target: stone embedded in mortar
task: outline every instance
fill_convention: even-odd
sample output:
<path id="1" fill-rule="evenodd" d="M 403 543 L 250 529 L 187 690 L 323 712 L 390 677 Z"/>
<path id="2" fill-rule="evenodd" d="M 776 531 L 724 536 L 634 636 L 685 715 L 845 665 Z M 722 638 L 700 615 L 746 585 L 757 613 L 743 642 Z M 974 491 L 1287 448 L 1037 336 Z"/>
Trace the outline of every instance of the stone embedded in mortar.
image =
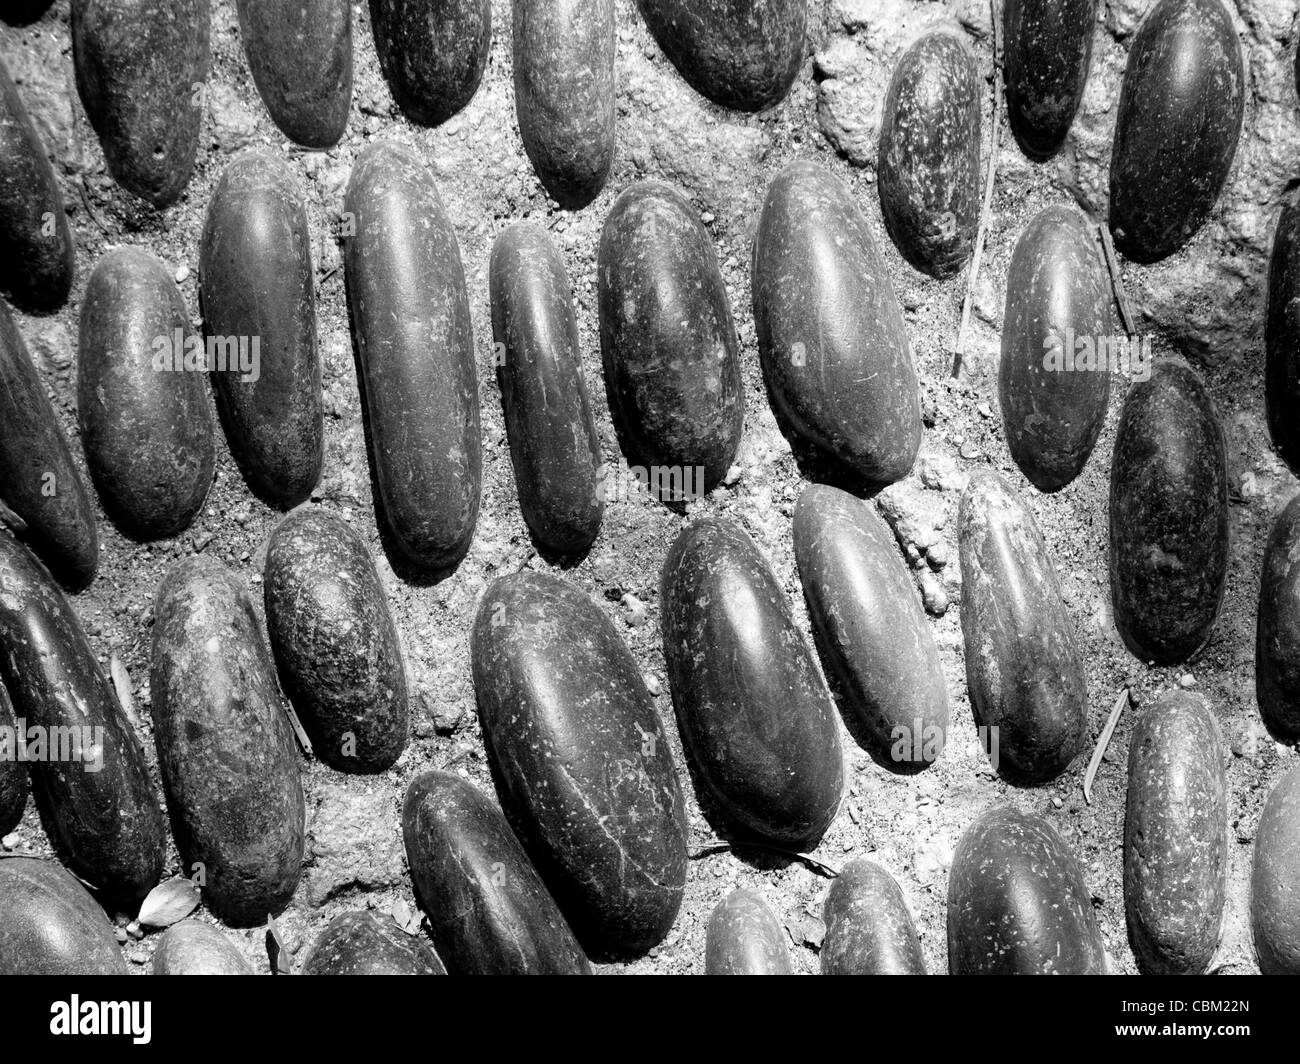
<path id="1" fill-rule="evenodd" d="M 1279 197 L 1292 178 L 1300 149 L 1295 60 L 1296 13 L 1292 0 L 1242 0 L 1231 8 L 1252 90 L 1234 169 L 1206 225 L 1189 245 L 1154 269 L 1131 270 L 1125 279 L 1131 301 L 1141 311 L 1140 330 L 1162 331 L 1192 356 L 1214 360 L 1245 357 L 1260 347 L 1268 260 Z M 854 165 L 874 169 L 882 103 L 894 61 L 920 33 L 955 22 L 949 5 L 908 0 L 832 0 L 815 59 L 818 123 L 828 142 Z M 1035 171 L 1004 130 L 998 165 L 998 199 L 1025 184 L 1039 171 L 1095 218 L 1106 217 L 1111 149 L 1120 84 L 1133 35 L 1151 0 L 1108 0 L 1095 32 L 1091 70 L 1081 105 L 1063 149 L 1045 169 Z M 990 42 L 978 37 L 973 42 L 983 77 L 989 76 Z M 992 364 L 996 368 L 996 339 L 993 335 Z"/>
<path id="2" fill-rule="evenodd" d="M 855 166 L 875 168 L 883 104 L 895 63 L 906 47 L 920 34 L 940 27 L 959 28 L 944 5 L 919 4 L 906 0 L 833 0 L 828 18 L 830 32 L 823 47 L 814 55 L 814 73 L 819 84 L 817 108 L 818 125 L 830 143 Z"/>

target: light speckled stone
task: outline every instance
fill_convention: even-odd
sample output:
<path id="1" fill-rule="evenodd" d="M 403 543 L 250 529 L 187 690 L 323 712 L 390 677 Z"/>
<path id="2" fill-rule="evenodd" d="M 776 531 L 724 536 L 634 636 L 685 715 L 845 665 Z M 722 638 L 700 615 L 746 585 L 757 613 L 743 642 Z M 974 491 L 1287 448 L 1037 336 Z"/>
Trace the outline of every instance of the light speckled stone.
<path id="1" fill-rule="evenodd" d="M 808 0 L 639 0 L 640 9 L 651 32 L 679 72 L 697 91 L 720 105 L 750 112 L 774 106 L 785 97 L 798 74 L 805 56 Z"/>
<path id="2" fill-rule="evenodd" d="M 824 918 L 827 928 L 820 955 L 822 975 L 923 975 L 927 973 L 916 929 L 902 892 L 894 878 L 881 866 L 865 858 L 858 858 L 846 865 L 832 884 L 824 905 Z"/>
<path id="3" fill-rule="evenodd" d="M 762 899 L 747 890 L 739 889 L 732 892 L 715 907 L 709 919 L 707 931 L 705 971 L 706 975 L 792 975 L 794 971 L 784 929 Z"/>
<path id="4" fill-rule="evenodd" d="M 408 690 L 398 633 L 367 546 L 358 533 L 342 519 L 322 509 L 301 508 L 284 519 L 272 534 L 267 551 L 263 588 L 268 631 L 282 684 L 310 735 L 315 755 L 341 772 L 374 773 L 391 768 L 406 747 L 409 725 Z"/>
<path id="5" fill-rule="evenodd" d="M 1105 974 L 1105 954 L 1090 895 L 1077 859 L 1047 821 L 1003 805 L 983 813 L 963 834 L 954 853 L 948 881 L 947 912 L 949 968 L 950 974 Z"/>
<path id="6" fill-rule="evenodd" d="M 885 225 L 899 252 L 917 269 L 938 279 L 952 276 L 966 264 L 973 250 L 980 208 L 981 180 L 981 97 L 977 66 L 966 39 L 955 34 L 940 32 L 926 35 L 910 47 L 896 66 L 884 106 L 878 156 L 878 186 Z"/>
<path id="7" fill-rule="evenodd" d="M 150 680 L 155 743 L 179 852 L 187 875 L 202 871 L 201 896 L 208 907 L 232 927 L 258 925 L 287 906 L 297 886 L 303 857 L 305 813 L 300 757 L 259 621 L 244 583 L 213 558 L 198 556 L 179 563 L 164 578 L 155 597 Z"/>
<path id="8" fill-rule="evenodd" d="M 153 975 L 253 975 L 252 968 L 228 936 L 214 926 L 195 919 L 187 919 L 167 929 L 158 939 L 153 958 L 152 969 Z"/>
<path id="9" fill-rule="evenodd" d="M 1124 833 L 1124 890 L 1129 938 L 1142 972 L 1150 974 L 1202 974 L 1208 970 L 1218 945 L 1225 904 L 1229 858 L 1228 819 L 1224 763 L 1226 752 L 1217 718 L 1203 698 L 1176 689 L 1142 712 L 1129 740 L 1128 786 Z"/>
<path id="10" fill-rule="evenodd" d="M 1300 767 L 1292 767 L 1274 787 L 1267 800 L 1256 831 L 1251 882 L 1251 921 L 1256 954 L 1262 974 L 1300 974 L 1300 907 L 1297 903 L 1297 885 L 1300 881 Z"/>
<path id="11" fill-rule="evenodd" d="M 335 917 L 317 939 L 301 968 L 301 975 L 377 976 L 388 975 L 446 975 L 446 970 L 433 950 L 418 937 L 407 935 L 391 922 L 365 912 L 347 912 Z"/>
<path id="12" fill-rule="evenodd" d="M 587 205 L 605 186 L 614 158 L 616 117 L 616 38 L 613 0 L 573 0 L 558 4 L 551 0 L 513 0 L 513 65 L 517 115 L 524 147 L 543 185 L 562 206 L 576 208 Z"/>
<path id="13" fill-rule="evenodd" d="M 411 120 L 431 127 L 442 123 L 465 107 L 478 89 L 486 65 L 492 33 L 492 0 L 370 0 L 371 24 L 381 69 L 397 104 Z"/>
<path id="14" fill-rule="evenodd" d="M 1260 582 L 1255 662 L 1256 676 L 1256 699 L 1263 722 L 1278 741 L 1290 744 L 1300 743 L 1300 563 L 1300 497 L 1295 497 L 1277 518 L 1267 545 Z"/>

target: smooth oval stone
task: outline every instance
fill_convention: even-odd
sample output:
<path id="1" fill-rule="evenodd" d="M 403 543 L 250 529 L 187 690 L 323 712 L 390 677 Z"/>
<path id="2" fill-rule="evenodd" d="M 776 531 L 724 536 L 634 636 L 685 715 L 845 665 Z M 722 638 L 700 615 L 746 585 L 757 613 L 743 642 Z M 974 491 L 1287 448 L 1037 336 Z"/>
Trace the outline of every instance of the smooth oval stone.
<path id="1" fill-rule="evenodd" d="M 948 692 L 933 635 L 892 532 L 872 506 L 832 486 L 812 485 L 805 488 L 794 511 L 793 533 L 796 562 L 822 659 L 839 684 L 843 700 L 858 727 L 851 729 L 877 762 L 896 772 L 919 772 L 938 758 L 945 746 L 949 721 Z"/>
<path id="2" fill-rule="evenodd" d="M 56 862 L 7 856 L 0 860 L 0 975 L 126 975 L 128 970 L 106 915 L 83 886 Z"/>
<path id="3" fill-rule="evenodd" d="M 1278 782 L 1267 799 L 1255 835 L 1250 904 L 1253 939 L 1261 974 L 1300 974 L 1300 908 L 1295 904 L 1296 885 L 1300 880 L 1300 767 L 1293 767 Z"/>
<path id="4" fill-rule="evenodd" d="M 381 141 L 366 148 L 354 166 L 344 207 L 356 233 L 344 245 L 349 299 L 359 354 L 379 515 L 399 558 L 423 573 L 453 569 L 468 551 L 479 513 L 482 466 L 478 392 L 471 320 L 459 245 L 429 171 L 413 151 Z"/>
<path id="5" fill-rule="evenodd" d="M 1009 125 L 1022 151 L 1032 160 L 1044 161 L 1057 154 L 1067 138 L 1086 87 L 1100 0 L 1008 0 L 1003 10 L 1004 68 Z"/>
<path id="6" fill-rule="evenodd" d="M 601 235 L 598 267 L 599 313 L 605 382 L 610 411 L 630 466 L 648 469 L 653 492 L 664 502 L 682 502 L 713 490 L 730 469 L 743 433 L 745 400 L 739 360 L 739 343 L 713 244 L 693 208 L 678 191 L 659 181 L 642 181 L 628 188 L 613 205 Z"/>
<path id="7" fill-rule="evenodd" d="M 251 489 L 268 503 L 286 509 L 305 501 L 320 479 L 323 460 L 323 406 L 310 233 L 301 189 L 285 162 L 267 153 L 255 151 L 242 154 L 222 174 L 208 207 L 200 253 L 199 281 L 210 372 L 228 442 Z"/>
<path id="8" fill-rule="evenodd" d="M 71 287 L 75 268 L 75 243 L 65 211 L 63 196 L 48 155 L 4 63 L 0 59 L 0 286 L 17 305 L 37 311 L 53 310 L 65 303 Z"/>
<path id="9" fill-rule="evenodd" d="M 346 127 L 352 98 L 353 64 L 350 0 L 238 0 L 240 33 L 255 84 L 274 122 L 287 137 L 308 148 L 325 149 L 339 142 Z"/>
<path id="10" fill-rule="evenodd" d="M 753 306 L 761 362 L 770 397 L 782 428 L 872 483 L 882 486 L 902 478 L 911 470 L 922 439 L 920 395 L 901 308 L 866 221 L 847 188 L 824 167 L 802 160 L 783 169 L 767 191 L 754 251 Z"/>
<path id="11" fill-rule="evenodd" d="M 205 103 L 204 91 L 210 68 L 210 0 L 78 0 L 72 6 L 72 34 L 77 83 L 81 99 L 102 146 L 109 171 L 119 185 L 160 209 L 175 203 L 190 180 L 196 158 Z"/>
<path id="12" fill-rule="evenodd" d="M 950 974 L 1105 974 L 1105 954 L 1090 895 L 1076 857 L 1048 822 L 1005 805 L 986 811 L 961 835 L 950 869 L 947 902 L 947 930 Z"/>
<path id="13" fill-rule="evenodd" d="M 300 975 L 382 976 L 387 975 L 446 975 L 446 971 L 436 954 L 420 939 L 405 933 L 389 920 L 382 920 L 367 912 L 348 912 L 334 918 L 316 941 L 303 965 Z"/>
<path id="14" fill-rule="evenodd" d="M 370 0 L 371 23 L 380 67 L 396 102 L 409 119 L 425 126 L 437 126 L 464 108 L 477 92 L 487 61 L 492 34 L 491 0 Z"/>
<path id="15" fill-rule="evenodd" d="M 6 835 L 18 825 L 24 815 L 29 788 L 26 764 L 11 753 L 0 758 L 0 836 Z M 12 705 L 4 685 L 0 681 L 0 729 L 13 729 L 16 725 Z"/>
<path id="16" fill-rule="evenodd" d="M 1072 207 L 1052 206 L 1038 214 L 1020 236 L 1009 267 L 999 375 L 999 395 L 1008 448 L 1024 475 L 1042 492 L 1056 492 L 1074 480 L 1087 462 L 1103 427 L 1110 394 L 1111 365 L 1121 339 L 1113 324 L 1111 287 L 1098 254 L 1095 234 L 1080 212 Z"/>
<path id="17" fill-rule="evenodd" d="M 400 641 L 377 571 L 363 538 L 346 522 L 322 509 L 302 508 L 286 517 L 272 534 L 267 548 L 263 588 L 268 631 L 283 687 L 310 736 L 314 754 L 335 769 L 370 774 L 391 768 L 406 747 L 409 723 L 408 692 Z"/>
<path id="18" fill-rule="evenodd" d="M 1220 0 L 1160 0 L 1145 17 L 1130 48 L 1121 91 L 1111 161 L 1109 222 L 1117 249 L 1136 262 L 1153 264 L 1187 244 L 1208 218 L 1232 169 L 1243 120 L 1245 91 L 1241 49 L 1231 17 Z"/>
<path id="19" fill-rule="evenodd" d="M 606 615 L 592 600 L 557 577 L 526 571 L 495 580 L 481 600 L 472 634 L 471 655 L 480 722 L 503 807 L 547 885 L 590 956 L 622 957 L 642 954 L 665 938 L 682 903 L 687 863 L 685 805 L 664 729 L 636 662 Z"/>
<path id="20" fill-rule="evenodd" d="M 1115 623 L 1126 644 L 1138 658 L 1163 665 L 1185 661 L 1208 640 L 1220 610 L 1230 554 L 1225 445 L 1213 402 L 1198 375 L 1181 361 L 1159 361 L 1150 379 L 1132 386 L 1126 398 L 1115 442 L 1110 489 L 1110 574 Z"/>
<path id="21" fill-rule="evenodd" d="M 257 615 L 244 584 L 219 561 L 199 555 L 175 565 L 160 583 L 155 600 L 150 681 L 155 743 L 177 844 L 187 876 L 201 875 L 204 902 L 230 926 L 258 926 L 287 905 L 297 885 L 304 851 L 305 812 L 298 751 Z"/>
<path id="22" fill-rule="evenodd" d="M 572 0 L 558 4 L 551 0 L 513 0 L 513 66 L 517 116 L 523 145 L 544 187 L 561 206 L 578 209 L 590 203 L 606 184 L 614 157 L 616 117 L 616 38 L 613 0 Z"/>
<path id="23" fill-rule="evenodd" d="M 1300 197 L 1293 195 L 1286 200 L 1276 228 L 1270 263 L 1265 334 L 1266 359 L 1265 364 L 1266 406 L 1269 428 L 1274 447 L 1293 472 L 1300 471 Z"/>
<path id="24" fill-rule="evenodd" d="M 195 919 L 187 919 L 167 929 L 159 938 L 152 961 L 152 975 L 253 975 L 252 968 L 229 938 L 214 926 Z"/>
<path id="25" fill-rule="evenodd" d="M 830 696 L 780 586 L 758 547 L 736 524 L 711 516 L 684 528 L 668 552 L 661 578 L 664 652 L 682 743 L 698 785 L 735 835 L 791 849 L 811 848 L 830 826 L 841 801 L 844 771 L 836 714 Z"/>
<path id="26" fill-rule="evenodd" d="M 705 975 L 793 975 L 794 967 L 786 941 L 785 930 L 762 899 L 746 890 L 738 889 L 733 891 L 715 907 L 710 917 L 707 929 Z"/>
<path id="27" fill-rule="evenodd" d="M 1268 541 L 1264 559 L 1257 616 L 1256 668 L 1256 697 L 1261 717 L 1269 732 L 1277 741 L 1290 745 L 1300 744 L 1300 496 L 1296 496 L 1278 517 Z"/>
<path id="28" fill-rule="evenodd" d="M 688 83 L 703 96 L 723 106 L 744 111 L 756 111 L 773 106 L 786 97 L 802 66 L 806 47 L 807 0 L 637 0 L 648 27 L 670 61 Z"/>
<path id="29" fill-rule="evenodd" d="M 1129 939 L 1141 970 L 1147 974 L 1205 974 L 1213 959 L 1222 927 L 1229 861 L 1228 818 L 1224 763 L 1227 756 L 1218 722 L 1208 704 L 1198 696 L 1175 689 L 1141 714 L 1129 742 L 1128 786 L 1124 834 L 1124 888 Z"/>
<path id="30" fill-rule="evenodd" d="M 406 794 L 402 816 L 405 848 L 417 897 L 427 916 L 438 952 L 452 974 L 590 974 L 589 963 L 564 918 L 501 812 L 472 784 L 451 773 L 429 772 L 415 779 Z"/>
<path id="31" fill-rule="evenodd" d="M 570 284 L 561 255 L 542 230 L 522 222 L 499 235 L 491 255 L 490 282 L 494 336 L 497 346 L 497 372 L 521 509 L 533 537 L 546 549 L 565 556 L 587 550 L 599 532 L 604 509 L 601 451 L 582 369 L 580 340 Z"/>
<path id="32" fill-rule="evenodd" d="M 74 591 L 82 589 L 94 579 L 99 555 L 97 522 L 91 498 L 72 458 L 69 446 L 43 381 L 6 306 L 0 302 L 0 436 L 0 501 L 21 520 L 23 537 L 62 583 Z"/>
<path id="33" fill-rule="evenodd" d="M 1053 563 L 1031 511 L 999 475 L 989 472 L 972 475 L 960 503 L 958 536 L 962 579 L 961 618 L 969 692 L 974 718 L 993 768 L 1015 783 L 1041 784 L 1060 776 L 1082 749 L 1087 729 L 1088 691 L 1074 627 L 1062 600 Z"/>
<path id="34" fill-rule="evenodd" d="M 14 716 L 46 735 L 45 759 L 29 762 L 30 783 L 48 836 L 63 865 L 107 900 L 133 912 L 161 875 L 165 840 L 163 817 L 140 743 L 102 670 L 71 605 L 34 556 L 6 532 L 0 530 L 0 679 L 12 700 Z M 52 759 L 56 740 L 61 759 Z"/>
<path id="35" fill-rule="evenodd" d="M 981 92 L 977 67 L 969 46 L 952 33 L 937 32 L 924 35 L 903 54 L 894 72 L 884 106 L 878 153 L 878 187 L 885 226 L 897 249 L 913 267 L 936 278 L 948 278 L 962 269 L 973 252 L 980 208 Z"/>
<path id="36" fill-rule="evenodd" d="M 918 935 L 902 892 L 894 878 L 878 864 L 865 858 L 859 858 L 847 864 L 833 882 L 825 902 L 823 916 L 826 932 L 820 955 L 822 975 L 927 975 Z"/>
<path id="37" fill-rule="evenodd" d="M 215 458 L 212 417 L 203 373 L 170 369 L 168 355 L 196 338 L 183 297 L 162 263 L 144 250 L 128 247 L 111 251 L 100 260 L 90 278 L 82 303 L 77 370 L 78 415 L 81 437 L 90 473 L 107 511 L 132 534 L 148 540 L 171 537 L 188 528 L 201 509 L 212 484 Z"/>

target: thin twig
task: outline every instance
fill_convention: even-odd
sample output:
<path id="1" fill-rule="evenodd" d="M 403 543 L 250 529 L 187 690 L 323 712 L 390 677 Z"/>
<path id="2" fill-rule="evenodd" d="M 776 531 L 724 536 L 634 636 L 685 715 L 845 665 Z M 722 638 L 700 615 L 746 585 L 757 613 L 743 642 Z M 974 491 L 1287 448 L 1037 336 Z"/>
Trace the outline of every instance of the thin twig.
<path id="1" fill-rule="evenodd" d="M 303 753 L 309 757 L 314 756 L 314 751 L 310 740 L 298 716 L 291 703 L 287 698 L 283 698 L 282 703 L 294 733 Z"/>
<path id="2" fill-rule="evenodd" d="M 750 848 L 772 853 L 803 864 L 811 870 L 827 878 L 836 878 L 841 874 L 835 868 L 808 855 L 768 844 L 757 842 L 745 842 L 734 844 L 719 841 L 707 845 L 700 850 L 690 855 L 690 860 L 697 860 L 720 853 Z"/>
<path id="3" fill-rule="evenodd" d="M 960 377 L 966 337 L 972 311 L 975 289 L 984 250 L 994 194 L 998 155 L 1000 146 L 1000 132 L 1003 101 L 1002 74 L 1002 26 L 999 0 L 990 0 L 993 34 L 993 114 L 990 149 L 986 170 L 985 188 L 972 259 L 967 276 L 967 282 L 955 347 L 952 375 L 954 379 Z"/>
<path id="4" fill-rule="evenodd" d="M 91 201 L 84 172 L 78 175 L 77 184 L 83 204 L 92 220 L 105 236 L 110 236 L 110 230 L 100 214 Z"/>
<path id="5" fill-rule="evenodd" d="M 1116 301 L 1119 308 L 1124 329 L 1130 339 L 1136 338 L 1137 332 L 1131 308 L 1123 283 L 1119 265 L 1108 224 L 1100 221 L 1097 226 L 1106 266 L 1109 273 Z"/>
<path id="6" fill-rule="evenodd" d="M 1083 789 L 1086 803 L 1092 805 L 1091 788 L 1095 777 L 1123 711 L 1129 700 L 1129 689 L 1125 688 L 1121 691 L 1098 741 L 1084 777 Z"/>

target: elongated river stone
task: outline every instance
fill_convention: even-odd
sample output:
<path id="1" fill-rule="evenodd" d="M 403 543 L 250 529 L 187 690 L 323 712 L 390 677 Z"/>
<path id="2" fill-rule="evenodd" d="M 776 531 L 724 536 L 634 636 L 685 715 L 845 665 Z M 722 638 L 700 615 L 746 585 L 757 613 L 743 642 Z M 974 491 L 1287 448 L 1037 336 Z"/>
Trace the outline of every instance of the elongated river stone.
<path id="1" fill-rule="evenodd" d="M 1209 639 L 1221 608 L 1229 558 L 1229 524 L 1225 444 L 1212 399 L 1198 375 L 1182 361 L 1160 360 L 1148 381 L 1134 384 L 1126 398 L 1117 433 L 1111 472 L 1110 505 L 1110 574 L 1115 623 L 1128 648 L 1141 659 L 1164 665 L 1185 661 Z"/>
<path id="2" fill-rule="evenodd" d="M 492 0 L 370 0 L 371 24 L 381 69 L 398 106 L 412 121 L 432 127 L 442 123 L 468 105 L 479 87 L 488 57 L 492 31 Z"/>
<path id="3" fill-rule="evenodd" d="M 22 535 L 60 581 L 73 590 L 80 590 L 92 581 L 99 561 L 97 521 L 91 498 L 73 459 L 65 436 L 42 379 L 6 305 L 0 302 L 0 501 L 23 522 Z"/>
<path id="4" fill-rule="evenodd" d="M 1152 263 L 1167 257 L 1188 242 L 1208 219 L 1232 169 L 1244 116 L 1245 90 L 1241 48 L 1232 19 L 1221 0 L 1161 0 L 1147 13 L 1129 50 L 1116 121 L 1110 176 L 1110 225 L 1117 250 L 1138 263 Z"/>
<path id="5" fill-rule="evenodd" d="M 563 207 L 584 207 L 601 191 L 607 180 L 614 157 L 616 114 L 616 41 L 614 0 L 513 0 L 513 60 L 517 117 L 524 146 L 543 185 Z"/>
<path id="6" fill-rule="evenodd" d="M 275 123 L 291 140 L 310 148 L 325 149 L 338 142 L 346 127 L 351 102 L 353 79 L 353 54 L 350 0 L 237 0 L 241 39 L 257 88 Z"/>
<path id="7" fill-rule="evenodd" d="M 794 849 L 814 846 L 830 825 L 841 802 L 844 772 L 838 722 L 832 700 L 802 633 L 796 628 L 789 603 L 761 551 L 737 525 L 719 517 L 705 517 L 684 529 L 668 552 L 661 577 L 664 653 L 683 746 L 697 781 L 725 828 L 737 837 Z"/>
<path id="8" fill-rule="evenodd" d="M 190 526 L 201 509 L 212 483 L 215 460 L 214 428 L 204 373 L 175 366 L 175 350 L 197 340 L 183 297 L 163 264 L 142 249 L 128 247 L 111 251 L 100 260 L 90 278 L 82 303 L 77 373 L 78 418 L 89 470 L 107 511 L 132 534 L 147 539 L 171 538 Z"/>
<path id="9" fill-rule="evenodd" d="M 639 0 L 640 9 L 652 34 L 675 67 L 694 89 L 717 104 L 738 110 L 756 111 L 773 106 L 785 98 L 800 70 L 806 49 L 807 0 Z"/>
<path id="10" fill-rule="evenodd" d="M 75 243 L 68 221 L 62 193 L 48 155 L 4 62 L 0 59 L 0 286 L 19 306 L 38 311 L 54 310 L 66 301 L 74 276 Z"/>
<path id="11" fill-rule="evenodd" d="M 210 64 L 210 0 L 76 0 L 72 5 L 72 38 L 78 88 L 87 113 L 99 137 L 111 175 L 124 188 L 161 209 L 175 203 L 188 183 L 196 160 Z"/>
<path id="12" fill-rule="evenodd" d="M 753 267 L 753 309 L 762 368 L 774 409 L 784 430 L 877 487 L 896 481 L 910 472 L 922 440 L 920 393 L 901 308 L 866 221 L 846 186 L 824 167 L 810 161 L 798 161 L 782 170 L 768 190 L 759 224 Z"/>
<path id="13" fill-rule="evenodd" d="M 541 874 L 590 955 L 622 958 L 643 953 L 663 940 L 681 907 L 686 874 L 686 829 L 684 801 L 664 729 L 638 667 L 610 620 L 591 599 L 554 575 L 525 571 L 498 579 L 484 594 L 473 628 L 471 655 L 480 722 L 503 807 Z"/>

